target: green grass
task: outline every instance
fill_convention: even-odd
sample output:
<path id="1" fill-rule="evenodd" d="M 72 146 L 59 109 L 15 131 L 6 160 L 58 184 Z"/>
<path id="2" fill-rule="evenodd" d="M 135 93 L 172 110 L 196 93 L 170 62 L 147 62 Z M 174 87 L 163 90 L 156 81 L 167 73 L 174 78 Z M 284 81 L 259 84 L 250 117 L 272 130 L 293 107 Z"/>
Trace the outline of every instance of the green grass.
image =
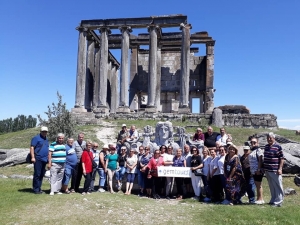
<path id="1" fill-rule="evenodd" d="M 4 149 L 19 148 L 28 148 L 29 150 L 31 138 L 39 133 L 39 128 L 33 128 L 29 129 L 20 131 L 2 134 L 0 136 L 0 148 Z"/>
<path id="2" fill-rule="evenodd" d="M 31 138 L 40 132 L 38 128 L 33 128 L 22 131 L 14 132 L 0 135 L 0 149 L 23 148 L 29 148 Z M 227 133 L 231 134 L 233 138 L 233 142 L 237 145 L 243 145 L 248 138 L 250 136 L 256 133 L 263 132 L 271 132 L 267 129 L 256 129 L 240 128 L 226 127 Z M 120 130 L 123 123 L 127 124 L 128 129 L 132 125 L 136 125 L 139 132 L 143 132 L 143 126 L 150 125 L 154 128 L 158 121 L 154 120 L 105 120 L 106 122 L 110 122 L 117 127 L 115 127 L 115 137 L 117 137 L 117 132 Z M 88 125 L 84 126 L 76 126 L 76 132 L 74 135 L 75 140 L 79 132 L 85 132 L 85 139 L 88 140 L 99 142 L 101 147 L 103 143 L 100 142 L 96 135 L 97 130 L 102 126 L 96 125 Z M 172 121 L 173 127 L 180 126 L 186 127 L 186 133 L 192 134 L 195 132 L 197 124 L 186 121 L 182 122 L 178 121 Z M 300 135 L 295 135 L 295 131 L 291 130 L 282 129 L 278 129 L 273 133 L 281 135 L 292 140 L 300 142 Z M 199 126 L 206 132 L 207 127 L 203 126 Z M 214 130 L 218 132 L 219 128 L 214 127 Z M 176 132 L 176 130 L 173 131 Z"/>
<path id="3" fill-rule="evenodd" d="M 0 224 L 90 224 L 197 224 L 229 224 L 233 225 L 248 224 L 266 225 L 289 224 L 300 224 L 300 219 L 297 213 L 300 209 L 300 198 L 298 195 L 286 196 L 282 208 L 273 208 L 267 205 L 247 205 L 229 206 L 199 203 L 190 199 L 186 199 L 181 201 L 171 200 L 156 200 L 144 198 L 140 198 L 135 195 L 127 196 L 119 193 L 114 195 L 107 193 L 93 193 L 90 195 L 82 196 L 78 194 L 49 196 L 48 194 L 38 195 L 31 194 L 31 180 L 0 179 L 0 209 L 1 215 Z M 283 178 L 284 187 L 293 187 L 298 193 L 300 189 L 293 184 L 293 178 Z M 270 198 L 269 190 L 267 184 L 266 179 L 263 180 L 264 194 L 264 198 L 267 203 Z M 42 189 L 48 192 L 49 188 L 49 184 L 44 181 Z M 245 196 L 242 200 L 246 201 Z"/>

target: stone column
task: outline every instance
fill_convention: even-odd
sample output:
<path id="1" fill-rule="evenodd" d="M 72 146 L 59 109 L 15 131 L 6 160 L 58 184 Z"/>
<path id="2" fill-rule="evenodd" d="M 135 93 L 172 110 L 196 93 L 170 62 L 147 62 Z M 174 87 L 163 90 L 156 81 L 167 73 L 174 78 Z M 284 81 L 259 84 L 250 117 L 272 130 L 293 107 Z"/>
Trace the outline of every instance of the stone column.
<path id="1" fill-rule="evenodd" d="M 108 63 L 108 34 L 110 34 L 110 29 L 105 27 L 99 29 L 99 30 L 101 34 L 100 40 L 101 38 L 100 49 L 100 67 L 99 88 L 99 100 L 97 108 L 95 112 L 97 118 L 101 117 L 103 115 L 107 115 L 109 112 L 106 101 L 107 99 L 107 83 Z"/>
<path id="2" fill-rule="evenodd" d="M 121 68 L 120 85 L 121 89 L 120 90 L 120 98 L 119 107 L 117 111 L 120 112 L 130 112 L 130 110 L 128 106 L 128 92 L 129 84 L 128 86 L 129 74 L 128 68 L 129 64 L 129 56 L 128 58 L 129 51 L 130 37 L 131 27 L 130 27 L 124 26 L 126 27 L 121 27 L 119 28 L 122 34 L 121 55 Z"/>
<path id="3" fill-rule="evenodd" d="M 206 85 L 205 104 L 204 102 L 205 109 L 205 113 L 207 113 L 209 114 L 213 112 L 214 106 L 214 102 L 213 97 L 214 99 L 214 93 L 215 89 L 213 88 L 214 74 L 214 49 L 215 41 L 211 41 L 206 43 Z"/>
<path id="4" fill-rule="evenodd" d="M 162 47 L 159 43 L 157 50 L 157 76 L 156 89 L 155 93 L 156 91 L 155 101 L 156 99 L 155 106 L 157 107 L 157 111 L 162 111 L 161 102 L 161 49 Z"/>
<path id="5" fill-rule="evenodd" d="M 91 107 L 93 102 L 94 83 L 95 73 L 95 43 L 92 37 L 89 37 L 88 40 L 88 44 L 87 71 L 86 85 L 85 94 L 85 108 L 88 110 L 86 111 L 91 111 Z"/>
<path id="6" fill-rule="evenodd" d="M 189 102 L 189 87 L 190 67 L 190 29 L 192 28 L 190 24 L 181 24 L 180 30 L 181 28 L 182 32 L 182 36 L 181 53 L 181 62 L 180 83 L 180 101 L 178 113 L 190 113 Z"/>
<path id="7" fill-rule="evenodd" d="M 94 87 L 93 104 L 93 110 L 95 111 L 98 105 L 99 101 L 99 87 L 100 69 L 100 46 L 98 42 L 95 46 L 95 70 Z"/>
<path id="8" fill-rule="evenodd" d="M 158 27 L 154 26 L 150 26 L 149 25 L 148 30 L 150 34 L 149 47 L 149 55 L 148 84 L 148 101 L 146 111 L 151 112 L 155 112 L 157 111 L 155 97 L 156 97 L 157 77 L 157 33 Z"/>
<path id="9" fill-rule="evenodd" d="M 76 108 L 71 110 L 74 112 L 86 112 L 85 105 L 85 95 L 86 75 L 87 69 L 86 71 L 87 65 L 86 66 L 87 48 L 87 29 L 85 28 L 80 27 L 76 28 L 79 32 L 78 47 L 77 66 L 76 83 L 75 107 Z"/>
<path id="10" fill-rule="evenodd" d="M 139 103 L 137 108 L 136 104 L 139 102 L 135 100 L 139 98 L 138 97 L 137 92 L 139 91 L 137 87 L 138 87 L 138 47 L 139 49 L 138 45 L 131 47 L 130 66 L 130 75 L 129 94 L 129 102 L 130 110 L 138 110 L 139 105 Z"/>
<path id="11" fill-rule="evenodd" d="M 111 104 L 110 113 L 116 113 L 118 106 L 118 95 L 119 97 L 118 90 L 118 80 L 117 67 L 116 65 L 112 65 L 111 74 L 111 94 L 112 92 L 111 99 Z"/>

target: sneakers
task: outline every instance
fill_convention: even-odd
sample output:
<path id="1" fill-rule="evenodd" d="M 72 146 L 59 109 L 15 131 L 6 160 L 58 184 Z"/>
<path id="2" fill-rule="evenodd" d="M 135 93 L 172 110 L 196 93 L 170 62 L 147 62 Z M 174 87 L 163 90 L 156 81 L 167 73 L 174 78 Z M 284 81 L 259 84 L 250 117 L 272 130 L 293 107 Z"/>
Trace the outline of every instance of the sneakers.
<path id="1" fill-rule="evenodd" d="M 85 194 L 86 196 L 86 192 L 82 192 L 83 197 Z"/>
<path id="2" fill-rule="evenodd" d="M 265 203 L 264 200 L 258 200 L 254 202 L 256 203 L 254 204 L 256 204 L 260 205 Z"/>
<path id="3" fill-rule="evenodd" d="M 193 200 L 199 201 L 199 197 L 197 196 L 192 197 Z"/>
<path id="4" fill-rule="evenodd" d="M 211 199 L 206 197 L 202 200 L 205 202 L 211 202 Z"/>
<path id="5" fill-rule="evenodd" d="M 54 192 L 50 192 L 50 196 L 54 196 Z"/>
<path id="6" fill-rule="evenodd" d="M 61 195 L 63 193 L 61 192 L 57 192 L 58 195 Z"/>
<path id="7" fill-rule="evenodd" d="M 226 199 L 220 203 L 224 205 L 229 205 L 231 202 Z"/>
<path id="8" fill-rule="evenodd" d="M 153 197 L 155 199 L 160 199 L 160 196 L 158 194 L 154 194 Z"/>
<path id="9" fill-rule="evenodd" d="M 106 191 L 102 188 L 101 188 L 97 191 L 102 193 Z"/>

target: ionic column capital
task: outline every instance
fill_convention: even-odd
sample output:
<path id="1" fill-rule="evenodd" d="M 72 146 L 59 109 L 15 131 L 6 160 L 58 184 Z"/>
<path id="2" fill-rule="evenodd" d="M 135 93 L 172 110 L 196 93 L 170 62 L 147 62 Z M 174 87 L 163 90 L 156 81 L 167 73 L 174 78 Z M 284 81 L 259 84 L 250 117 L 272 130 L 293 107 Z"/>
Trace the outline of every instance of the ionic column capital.
<path id="1" fill-rule="evenodd" d="M 207 43 L 206 41 L 206 46 L 214 46 L 215 45 L 215 41 L 208 41 Z"/>
<path id="2" fill-rule="evenodd" d="M 77 26 L 79 27 L 74 28 L 80 32 L 87 32 L 89 29 L 85 27 L 83 27 Z"/>
<path id="3" fill-rule="evenodd" d="M 157 31 L 155 32 L 160 32 L 161 28 L 157 25 L 151 25 L 147 26 L 148 33 L 149 32 L 153 30 Z"/>
<path id="4" fill-rule="evenodd" d="M 187 24 L 181 23 L 180 26 L 180 30 L 184 29 L 182 28 L 188 29 L 192 29 L 192 25 L 191 24 Z"/>
<path id="5" fill-rule="evenodd" d="M 122 32 L 120 33 L 127 32 L 131 33 L 132 32 L 132 28 L 129 26 L 124 26 L 117 28 Z"/>
<path id="6" fill-rule="evenodd" d="M 111 32 L 110 28 L 106 27 L 101 27 L 97 29 L 99 32 L 101 34 L 105 32 L 107 32 L 107 34 L 111 34 Z"/>

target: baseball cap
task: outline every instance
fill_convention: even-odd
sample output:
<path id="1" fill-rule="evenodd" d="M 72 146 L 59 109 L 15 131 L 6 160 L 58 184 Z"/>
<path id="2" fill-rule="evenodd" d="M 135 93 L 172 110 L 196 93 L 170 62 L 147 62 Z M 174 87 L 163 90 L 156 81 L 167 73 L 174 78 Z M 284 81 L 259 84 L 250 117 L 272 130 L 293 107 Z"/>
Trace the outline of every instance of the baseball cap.
<path id="1" fill-rule="evenodd" d="M 42 132 L 43 131 L 47 131 L 48 133 L 48 128 L 46 126 L 42 126 L 40 131 Z"/>

